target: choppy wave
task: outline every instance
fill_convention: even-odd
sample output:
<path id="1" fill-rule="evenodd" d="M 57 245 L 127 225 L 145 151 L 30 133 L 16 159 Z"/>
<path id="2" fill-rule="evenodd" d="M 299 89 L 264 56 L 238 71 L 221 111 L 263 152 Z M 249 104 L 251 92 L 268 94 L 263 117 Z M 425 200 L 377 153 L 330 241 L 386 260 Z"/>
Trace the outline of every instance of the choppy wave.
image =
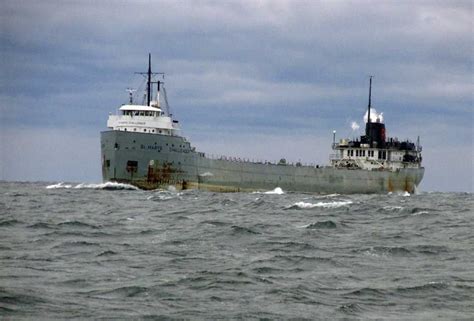
<path id="1" fill-rule="evenodd" d="M 108 182 L 96 184 L 92 183 L 80 183 L 76 185 L 69 184 L 62 182 L 46 186 L 46 189 L 90 189 L 113 190 L 140 190 L 137 187 L 129 184 L 114 182 Z"/>
<path id="2" fill-rule="evenodd" d="M 340 207 L 347 206 L 353 203 L 352 201 L 336 201 L 332 202 L 320 202 L 316 203 L 302 202 L 296 202 L 288 208 L 293 209 L 308 209 L 320 207 L 323 208 L 336 208 Z"/>
<path id="3" fill-rule="evenodd" d="M 87 228 L 96 229 L 100 228 L 92 224 L 90 224 L 75 220 L 71 220 L 73 221 L 68 221 L 62 222 L 57 224 L 57 226 L 62 227 L 81 228 Z"/>
<path id="4" fill-rule="evenodd" d="M 356 250 L 353 251 L 357 253 L 362 253 L 369 256 L 379 257 L 396 256 L 408 256 L 431 255 L 437 255 L 450 252 L 448 248 L 444 246 L 430 245 L 418 245 L 414 246 L 378 246 Z"/>
<path id="5" fill-rule="evenodd" d="M 19 221 L 15 219 L 7 219 L 5 220 L 1 220 L 0 222 L 0 226 L 14 226 L 14 225 L 22 223 L 22 222 Z"/>
<path id="6" fill-rule="evenodd" d="M 0 314 L 7 319 L 62 319 L 69 317 L 80 319 L 191 319 L 214 320 L 240 319 L 363 320 L 393 319 L 470 320 L 474 291 L 470 262 L 474 261 L 473 243 L 472 194 L 454 193 L 424 193 L 410 197 L 399 195 L 320 195 L 293 193 L 274 195 L 243 193 L 216 193 L 197 190 L 179 191 L 170 190 L 105 192 L 99 190 L 110 184 L 44 183 L 0 183 L 0 266 L 6 268 L 0 292 Z M 37 282 L 38 287 L 21 286 Z"/>
<path id="7" fill-rule="evenodd" d="M 326 220 L 328 221 L 320 221 L 301 226 L 301 228 L 314 229 L 327 228 L 332 229 L 337 227 L 337 225 L 334 221 L 330 220 Z"/>

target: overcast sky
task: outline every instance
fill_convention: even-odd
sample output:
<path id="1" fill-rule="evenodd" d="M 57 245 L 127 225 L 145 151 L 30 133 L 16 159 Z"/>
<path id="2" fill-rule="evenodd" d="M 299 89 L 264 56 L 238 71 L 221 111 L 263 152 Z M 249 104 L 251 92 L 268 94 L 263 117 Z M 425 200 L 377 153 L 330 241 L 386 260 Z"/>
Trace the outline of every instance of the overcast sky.
<path id="1" fill-rule="evenodd" d="M 105 130 L 107 116 L 128 100 L 125 88 L 140 85 L 140 77 L 133 72 L 147 70 L 147 54 L 152 53 L 153 69 L 166 72 L 165 82 L 172 112 L 181 124 L 184 134 L 196 148 L 207 153 L 268 160 L 285 159 L 327 165 L 333 129 L 339 138 L 361 135 L 368 94 L 368 75 L 374 75 L 372 105 L 383 114 L 389 136 L 414 140 L 421 135 L 426 173 L 420 189 L 427 191 L 473 191 L 474 164 L 473 125 L 473 1 L 114 1 L 0 1 L 0 105 L 1 111 L 0 180 L 100 182 L 100 131 Z M 350 124 L 355 120 L 362 128 L 353 132 Z"/>

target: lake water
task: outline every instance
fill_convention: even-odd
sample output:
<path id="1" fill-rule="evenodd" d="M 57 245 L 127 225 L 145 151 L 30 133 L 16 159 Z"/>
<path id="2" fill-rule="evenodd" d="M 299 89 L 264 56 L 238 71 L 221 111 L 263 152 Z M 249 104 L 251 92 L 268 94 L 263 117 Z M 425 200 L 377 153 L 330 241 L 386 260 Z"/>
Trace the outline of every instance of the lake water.
<path id="1" fill-rule="evenodd" d="M 0 183 L 0 317 L 11 320 L 90 319 L 193 319 L 204 320 L 227 319 L 388 320 L 472 320 L 474 315 L 474 201 L 471 193 L 435 193 L 376 195 L 317 195 L 285 192 L 278 189 L 268 192 L 223 194 L 200 191 L 141 191 L 127 185 L 116 184 Z"/>

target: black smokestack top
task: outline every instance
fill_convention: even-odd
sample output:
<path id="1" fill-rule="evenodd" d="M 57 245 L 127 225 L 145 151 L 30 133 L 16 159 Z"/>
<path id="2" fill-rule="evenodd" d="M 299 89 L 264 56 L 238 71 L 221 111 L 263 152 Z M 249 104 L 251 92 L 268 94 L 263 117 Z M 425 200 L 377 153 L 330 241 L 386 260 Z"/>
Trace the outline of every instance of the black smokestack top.
<path id="1" fill-rule="evenodd" d="M 365 138 L 363 139 L 364 143 L 370 144 L 370 147 L 374 147 L 375 143 L 377 147 L 381 147 L 385 146 L 385 124 L 378 122 L 371 122 L 371 94 L 372 80 L 373 76 L 369 76 L 369 90 L 368 109 L 367 120 L 365 134 Z"/>
<path id="2" fill-rule="evenodd" d="M 374 147 L 375 143 L 376 143 L 376 147 L 380 148 L 385 146 L 386 134 L 385 128 L 385 124 L 383 123 L 367 123 L 366 126 L 366 132 L 365 141 L 364 143 L 370 144 L 370 147 Z"/>

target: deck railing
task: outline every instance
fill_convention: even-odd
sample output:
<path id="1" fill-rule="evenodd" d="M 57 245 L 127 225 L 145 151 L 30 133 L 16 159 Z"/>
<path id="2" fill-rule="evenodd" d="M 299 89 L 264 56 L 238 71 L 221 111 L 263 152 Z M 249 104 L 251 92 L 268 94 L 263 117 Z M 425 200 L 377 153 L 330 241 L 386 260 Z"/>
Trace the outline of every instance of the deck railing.
<path id="1" fill-rule="evenodd" d="M 204 157 L 215 160 L 221 160 L 235 162 L 243 163 L 264 164 L 270 165 L 289 166 L 299 167 L 301 166 L 318 168 L 320 167 L 324 167 L 324 165 L 320 165 L 313 163 L 304 163 L 299 161 L 297 162 L 288 162 L 283 164 L 278 161 L 257 159 L 245 158 L 229 156 L 220 155 L 203 153 Z"/>

